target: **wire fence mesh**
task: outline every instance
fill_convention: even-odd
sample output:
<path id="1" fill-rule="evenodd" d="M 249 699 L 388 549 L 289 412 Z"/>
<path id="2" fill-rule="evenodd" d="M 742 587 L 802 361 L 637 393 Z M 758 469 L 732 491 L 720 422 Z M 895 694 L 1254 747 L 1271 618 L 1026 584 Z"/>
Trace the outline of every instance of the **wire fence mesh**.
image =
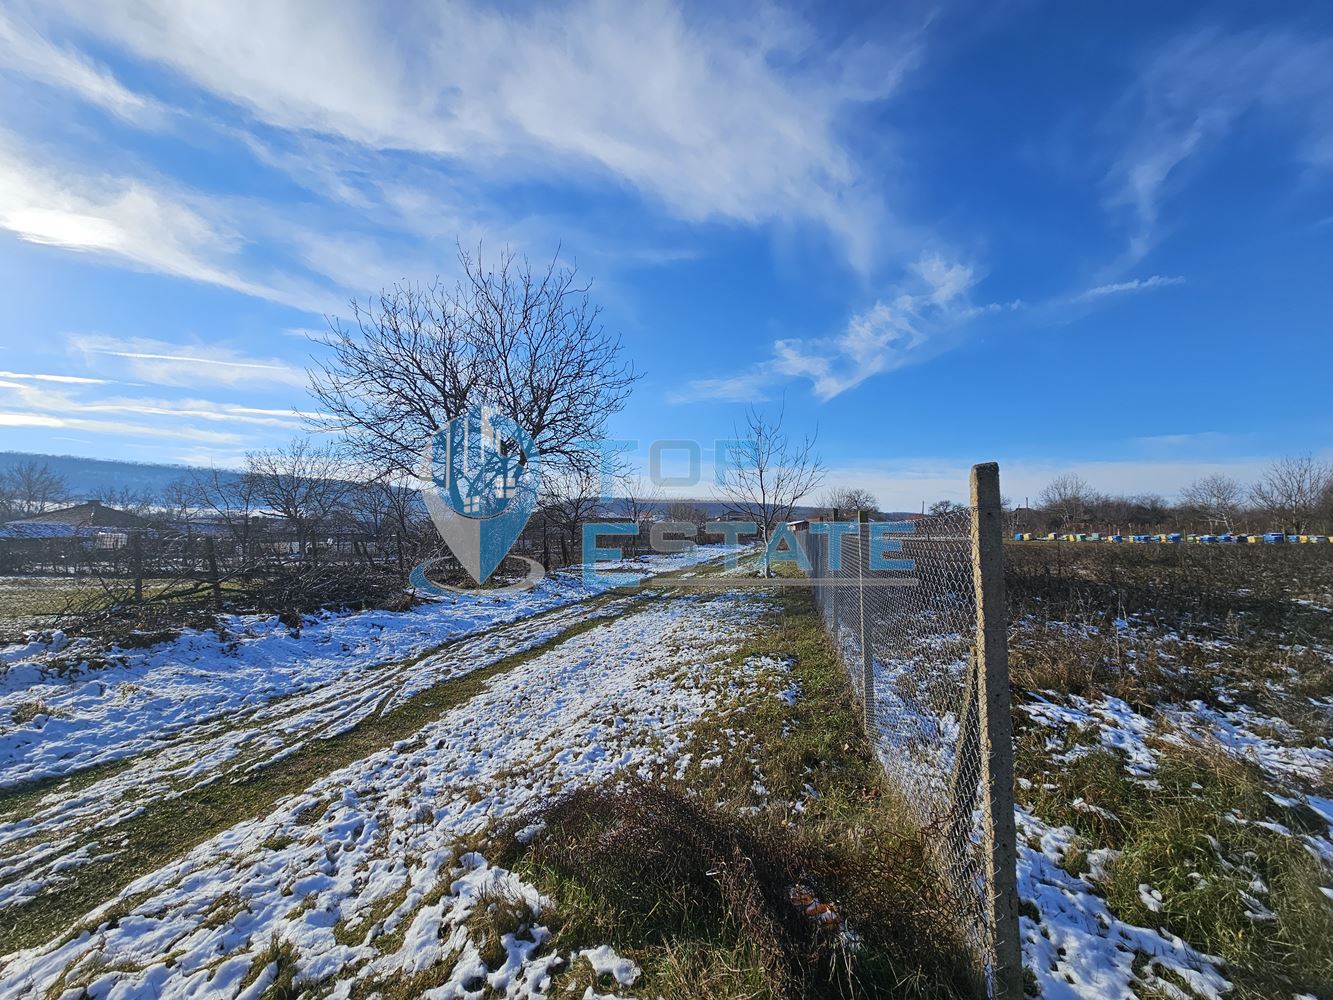
<path id="1" fill-rule="evenodd" d="M 988 882 L 994 873 L 986 812 L 991 800 L 983 789 L 982 724 L 979 717 L 978 624 L 973 536 L 974 510 L 965 508 L 909 522 L 815 523 L 797 535 L 808 562 L 816 602 L 864 712 L 865 727 L 879 762 L 937 849 L 937 862 L 962 940 L 975 958 L 977 980 L 996 996 L 996 926 Z"/>

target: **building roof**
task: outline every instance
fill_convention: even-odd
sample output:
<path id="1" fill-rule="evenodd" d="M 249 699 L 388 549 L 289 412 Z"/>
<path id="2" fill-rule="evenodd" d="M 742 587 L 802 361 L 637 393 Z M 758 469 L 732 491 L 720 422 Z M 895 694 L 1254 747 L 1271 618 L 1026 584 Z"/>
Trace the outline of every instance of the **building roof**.
<path id="1" fill-rule="evenodd" d="M 5 527 L 25 531 L 30 526 L 63 526 L 75 529 L 112 529 L 122 531 L 147 530 L 151 528 L 151 523 L 137 515 L 105 506 L 96 500 L 86 503 L 44 512 L 7 522 Z"/>

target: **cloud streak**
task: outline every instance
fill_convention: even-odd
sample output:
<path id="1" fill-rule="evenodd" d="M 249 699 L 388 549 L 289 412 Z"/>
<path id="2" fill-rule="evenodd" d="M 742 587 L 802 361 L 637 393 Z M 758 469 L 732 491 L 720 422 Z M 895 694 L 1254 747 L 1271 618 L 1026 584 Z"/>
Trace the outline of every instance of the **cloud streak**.
<path id="1" fill-rule="evenodd" d="M 1296 34 L 1286 29 L 1260 28 L 1234 33 L 1209 28 L 1182 34 L 1153 52 L 1133 85 L 1110 114 L 1104 128 L 1115 140 L 1118 150 L 1105 178 L 1107 207 L 1125 222 L 1129 241 L 1121 264 L 1130 266 L 1148 254 L 1160 240 L 1162 205 L 1186 184 L 1189 174 L 1228 138 L 1241 130 L 1275 127 L 1296 135 L 1296 157 L 1318 171 L 1333 167 L 1333 40 Z"/>
<path id="2" fill-rule="evenodd" d="M 1185 279 L 1180 276 L 1152 275 L 1146 278 L 1134 279 L 1100 285 L 1086 290 L 1075 297 L 1075 301 L 1086 301 L 1100 299 L 1111 296 L 1148 291 L 1160 288 L 1185 284 Z"/>
<path id="3" fill-rule="evenodd" d="M 245 277 L 247 242 L 227 207 L 212 198 L 173 191 L 170 187 L 137 178 L 94 174 L 46 166 L 18 152 L 16 140 L 0 131 L 0 226 L 27 242 L 109 257 L 133 266 L 229 289 L 251 296 L 315 311 L 330 303 L 330 296 L 312 286 L 278 276 L 280 281 L 259 281 Z"/>
<path id="4" fill-rule="evenodd" d="M 672 403 L 709 399 L 737 402 L 763 399 L 772 388 L 792 380 L 807 380 L 818 400 L 827 401 L 855 387 L 871 377 L 925 361 L 953 345 L 968 321 L 984 315 L 1019 308 L 1021 303 L 974 305 L 969 294 L 979 278 L 973 268 L 931 253 L 920 257 L 909 269 L 909 275 L 892 295 L 851 316 L 842 332 L 832 337 L 779 339 L 772 344 L 772 357 L 734 376 L 694 380 L 667 397 Z"/>
<path id="5" fill-rule="evenodd" d="M 280 384 L 304 388 L 308 381 L 305 370 L 280 360 L 254 358 L 220 345 L 181 345 L 148 338 L 117 338 L 95 334 L 80 334 L 69 337 L 70 349 L 85 356 L 117 359 L 123 362 L 132 377 L 159 385 L 191 387 L 203 383 L 231 386 L 262 384 Z"/>

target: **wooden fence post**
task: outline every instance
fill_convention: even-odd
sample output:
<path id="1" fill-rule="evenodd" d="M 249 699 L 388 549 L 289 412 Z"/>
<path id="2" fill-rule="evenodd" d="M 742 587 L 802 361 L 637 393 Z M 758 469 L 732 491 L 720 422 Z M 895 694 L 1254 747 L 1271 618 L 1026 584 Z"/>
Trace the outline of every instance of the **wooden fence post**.
<path id="1" fill-rule="evenodd" d="M 984 867 L 988 916 L 993 934 L 994 964 L 993 996 L 999 1000 L 1021 1000 L 1024 994 L 1021 949 L 1018 933 L 1013 743 L 1007 650 L 1007 613 L 1004 572 L 1003 531 L 998 464 L 985 462 L 971 469 L 971 503 L 973 510 L 971 540 L 977 619 L 977 661 L 979 726 L 981 741 L 981 774 L 984 791 Z"/>
<path id="2" fill-rule="evenodd" d="M 143 558 L 141 533 L 134 529 L 130 534 L 132 554 L 132 567 L 134 587 L 134 599 L 136 604 L 142 603 L 143 597 Z"/>
<path id="3" fill-rule="evenodd" d="M 206 535 L 205 540 L 205 552 L 207 564 L 208 580 L 212 590 L 214 607 L 220 609 L 222 604 L 222 596 L 216 552 L 215 541 L 211 535 Z"/>

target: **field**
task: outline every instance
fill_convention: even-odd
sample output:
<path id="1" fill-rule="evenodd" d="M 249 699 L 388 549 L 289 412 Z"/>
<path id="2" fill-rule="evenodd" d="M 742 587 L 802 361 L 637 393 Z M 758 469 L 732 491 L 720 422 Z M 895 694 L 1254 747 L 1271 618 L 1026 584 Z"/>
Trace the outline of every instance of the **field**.
<path id="1" fill-rule="evenodd" d="M 774 997 L 963 995 L 967 989 L 922 832 L 911 828 L 864 743 L 848 686 L 805 591 L 695 593 L 675 585 L 681 575 L 726 571 L 677 558 L 644 565 L 655 577 L 641 589 L 593 592 L 558 574 L 524 596 L 307 618 L 298 630 L 268 618 L 225 618 L 218 627 L 137 649 L 101 649 L 88 640 L 41 637 L 0 654 L 0 996 L 561 996 Z M 1050 546 L 1009 547 L 1024 953 L 1033 989 L 1045 996 L 1333 996 L 1333 572 L 1323 552 Z"/>

